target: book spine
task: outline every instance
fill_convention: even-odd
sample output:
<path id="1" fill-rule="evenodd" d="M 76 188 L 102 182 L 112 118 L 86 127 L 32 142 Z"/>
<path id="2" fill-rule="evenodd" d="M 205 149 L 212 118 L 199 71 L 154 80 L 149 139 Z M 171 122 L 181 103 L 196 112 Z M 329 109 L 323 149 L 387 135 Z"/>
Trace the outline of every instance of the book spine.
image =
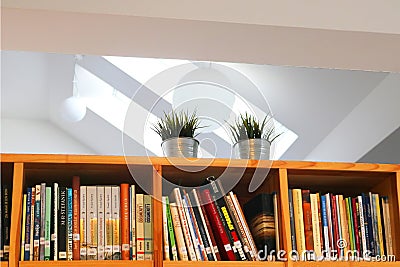
<path id="1" fill-rule="evenodd" d="M 318 208 L 317 195 L 315 194 L 310 194 L 311 213 L 312 217 L 312 224 L 313 244 L 315 254 L 318 259 L 322 256 L 322 245 L 320 237 L 319 218 Z"/>
<path id="2" fill-rule="evenodd" d="M 383 238 L 383 230 L 382 223 L 381 212 L 380 199 L 379 194 L 374 194 L 375 201 L 376 205 L 377 225 L 378 231 L 379 244 L 380 248 L 380 256 L 386 255 L 385 254 Z"/>
<path id="3" fill-rule="evenodd" d="M 216 206 L 214 202 L 209 189 L 204 189 L 202 192 L 202 202 L 205 203 L 205 207 L 209 221 L 210 221 L 214 228 L 214 232 L 216 240 L 219 245 L 219 250 L 223 260 L 231 260 L 233 261 L 237 259 L 232 249 L 231 244 L 228 237 L 224 226 L 223 225 Z"/>
<path id="4" fill-rule="evenodd" d="M 40 222 L 41 218 L 41 187 L 40 185 L 36 185 L 35 189 L 35 193 L 36 197 L 35 198 L 35 212 L 34 231 L 34 254 L 33 256 L 35 261 L 39 261 L 40 247 L 40 226 L 41 228 Z"/>
<path id="5" fill-rule="evenodd" d="M 201 250 L 200 244 L 199 237 L 195 228 L 194 221 L 194 217 L 193 219 L 191 212 L 190 214 L 190 210 L 186 195 L 184 195 L 182 201 L 183 206 L 185 211 L 185 216 L 186 216 L 189 228 L 190 235 L 192 239 L 196 255 L 197 260 L 203 261 L 204 260 Z"/>
<path id="6" fill-rule="evenodd" d="M 344 199 L 347 219 L 348 223 L 347 226 L 347 230 L 349 233 L 349 238 L 350 244 L 349 242 L 350 250 L 354 251 L 355 249 L 356 251 L 355 239 L 354 226 L 354 222 L 352 214 L 351 198 L 349 197 Z"/>
<path id="7" fill-rule="evenodd" d="M 40 218 L 40 236 L 39 255 L 39 260 L 43 261 L 45 256 L 45 226 L 46 198 L 46 185 L 45 183 L 41 183 L 40 190 L 41 194 L 40 199 L 40 211 L 41 209 Z"/>
<path id="8" fill-rule="evenodd" d="M 136 251 L 137 259 L 138 260 L 144 260 L 144 195 L 142 194 L 136 194 L 136 239 L 137 241 L 136 245 L 137 253 Z"/>
<path id="9" fill-rule="evenodd" d="M 52 199 L 52 188 L 50 187 L 46 187 L 45 190 L 46 199 L 45 210 L 45 251 L 44 259 L 46 260 L 50 260 L 51 258 L 51 215 L 52 211 L 51 207 Z"/>
<path id="10" fill-rule="evenodd" d="M 324 250 L 324 241 L 323 234 L 322 219 L 321 208 L 320 193 L 316 193 L 317 203 L 318 214 L 319 226 L 320 239 L 321 245 L 321 249 Z"/>
<path id="11" fill-rule="evenodd" d="M 73 176 L 72 181 L 73 204 L 72 223 L 72 236 L 73 234 L 72 243 L 72 259 L 75 260 L 80 260 L 80 238 L 81 240 L 80 233 L 80 177 L 78 176 Z"/>
<path id="12" fill-rule="evenodd" d="M 30 259 L 30 248 L 31 228 L 31 222 L 32 194 L 32 188 L 28 187 L 27 190 L 26 210 L 26 214 L 25 233 L 25 241 L 24 252 L 24 256 L 23 260 L 25 261 L 29 261 Z"/>
<path id="13" fill-rule="evenodd" d="M 390 213 L 389 208 L 389 200 L 387 196 L 383 196 L 382 199 L 383 207 L 384 211 L 384 215 L 385 235 L 386 245 L 387 251 L 387 255 L 393 255 L 394 249 L 393 251 L 392 234 L 392 229 Z"/>
<path id="14" fill-rule="evenodd" d="M 191 237 L 188 222 L 185 213 L 184 207 L 183 207 L 181 194 L 178 188 L 174 188 L 173 192 L 178 210 L 184 237 L 185 239 L 186 246 L 190 260 L 195 261 L 197 260 L 196 254 L 194 249 L 194 245 L 192 240 Z"/>
<path id="15" fill-rule="evenodd" d="M 67 260 L 69 261 L 73 259 L 73 250 L 72 252 L 73 246 L 73 199 L 73 195 L 72 188 L 67 188 L 67 234 Z"/>
<path id="16" fill-rule="evenodd" d="M 359 253 L 360 256 L 362 251 L 361 248 L 360 238 L 359 231 L 359 218 L 357 208 L 357 199 L 355 198 L 351 198 L 352 214 L 354 224 L 353 225 L 355 241 L 355 248 Z"/>
<path id="17" fill-rule="evenodd" d="M 296 240 L 295 223 L 294 218 L 293 199 L 293 194 L 292 189 L 289 189 L 288 193 L 289 199 L 289 208 L 290 222 L 291 240 L 292 250 L 295 251 L 296 251 L 297 247 L 296 244 Z"/>
<path id="18" fill-rule="evenodd" d="M 118 186 L 112 186 L 112 211 L 113 217 L 112 215 L 113 227 L 113 254 L 112 259 L 115 260 L 120 260 L 121 258 L 121 253 L 120 222 L 120 187 Z"/>
<path id="19" fill-rule="evenodd" d="M 171 259 L 175 261 L 178 260 L 178 253 L 177 248 L 175 235 L 173 222 L 171 213 L 169 201 L 169 197 L 167 196 L 165 197 L 166 207 L 166 213 L 168 229 L 168 234 L 167 235 L 169 239 L 170 243 Z M 186 252 L 186 256 L 187 258 L 187 254 Z"/>
<path id="20" fill-rule="evenodd" d="M 174 231 L 176 239 L 178 251 L 179 259 L 183 261 L 188 261 L 189 259 L 187 251 L 183 234 L 183 230 L 181 226 L 179 212 L 176 203 L 170 203 L 169 207 L 170 207 L 171 218 L 173 223 Z"/>
<path id="21" fill-rule="evenodd" d="M 362 249 L 363 253 L 368 250 L 369 250 L 368 245 L 366 233 L 367 232 L 366 227 L 366 223 L 364 217 L 365 214 L 364 209 L 363 198 L 362 196 L 358 196 L 358 205 L 360 220 L 361 238 Z"/>
<path id="22" fill-rule="evenodd" d="M 278 203 L 278 196 L 276 192 L 274 192 L 273 195 L 274 214 L 275 230 L 275 237 L 276 245 L 275 245 L 277 253 L 279 250 L 280 252 L 280 233 L 279 220 Z"/>
<path id="23" fill-rule="evenodd" d="M 112 210 L 112 193 L 111 186 L 105 186 L 105 259 L 108 260 L 112 260 L 112 256 L 113 236 L 113 231 Z"/>
<path id="24" fill-rule="evenodd" d="M 58 259 L 58 240 L 57 236 L 58 232 L 58 223 L 59 203 L 58 201 L 59 197 L 59 193 L 58 195 L 59 190 L 58 183 L 54 183 L 52 188 L 53 192 L 52 197 L 52 219 L 51 226 L 52 224 L 51 239 L 51 258 L 55 261 L 59 260 Z"/>
<path id="25" fill-rule="evenodd" d="M 332 193 L 331 198 L 332 217 L 333 233 L 334 239 L 333 248 L 336 252 L 337 254 L 337 258 L 339 258 L 341 254 L 341 250 L 338 246 L 338 242 L 340 239 L 340 235 L 339 228 L 340 223 L 338 214 L 339 214 L 338 208 L 336 200 L 336 195 L 333 195 Z"/>
<path id="26" fill-rule="evenodd" d="M 59 221 L 58 229 L 59 231 L 57 237 L 58 235 L 58 259 L 61 260 L 66 260 L 67 258 L 67 191 L 66 187 L 59 187 L 59 206 L 58 223 Z"/>
<path id="27" fill-rule="evenodd" d="M 130 258 L 130 243 L 129 245 L 130 237 L 130 229 L 129 220 L 130 222 L 129 213 L 129 185 L 127 184 L 121 184 L 120 187 L 120 197 L 121 219 L 121 237 L 120 235 L 121 243 L 121 259 L 124 260 L 129 260 Z"/>
<path id="28" fill-rule="evenodd" d="M 373 238 L 374 242 L 375 256 L 380 254 L 379 238 L 378 233 L 377 219 L 376 208 L 375 198 L 373 196 L 372 192 L 369 192 L 369 200 L 371 212 L 371 218 L 372 226 Z"/>
<path id="29" fill-rule="evenodd" d="M 35 224 L 35 210 L 36 192 L 36 186 L 32 187 L 32 191 L 31 208 L 31 224 L 30 237 L 30 241 L 29 248 L 30 246 L 29 256 L 29 260 L 32 261 L 34 260 L 34 242 Z"/>
<path id="30" fill-rule="evenodd" d="M 135 185 L 131 185 L 130 190 L 131 194 L 130 205 L 130 229 L 131 233 L 130 234 L 130 239 L 131 245 L 130 243 L 131 251 L 131 258 L 132 260 L 136 260 L 136 202 L 135 198 L 136 196 Z"/>
<path id="31" fill-rule="evenodd" d="M 4 259 L 4 243 L 3 227 L 4 222 L 3 221 L 4 216 L 3 215 L 3 205 L 4 201 L 3 192 L 2 182 L 0 178 L 0 261 L 3 261 Z"/>
<path id="32" fill-rule="evenodd" d="M 80 186 L 80 260 L 86 260 L 87 258 L 87 187 L 85 186 Z"/>
<path id="33" fill-rule="evenodd" d="M 27 198 L 27 194 L 23 194 L 23 198 L 22 215 L 22 219 L 21 236 L 21 240 L 20 257 L 20 261 L 22 261 L 24 260 L 25 248 L 25 242 L 26 234 L 25 236 L 26 231 L 25 227 L 26 223 L 26 214 Z"/>
<path id="34" fill-rule="evenodd" d="M 342 257 L 347 257 L 347 253 L 349 249 L 348 246 L 351 244 L 350 241 L 349 233 L 348 228 L 348 224 L 346 208 L 345 199 L 344 201 L 343 195 L 339 195 L 338 202 L 339 200 L 340 218 L 340 222 L 341 222 L 340 226 L 342 234 L 342 235 L 341 239 L 346 242 L 343 243 L 344 245 L 342 249 L 343 253 Z"/>
<path id="35" fill-rule="evenodd" d="M 152 260 L 153 258 L 153 223 L 152 199 L 151 195 L 144 195 L 144 239 L 145 255 L 144 253 L 145 260 Z"/>
<path id="36" fill-rule="evenodd" d="M 105 187 L 103 186 L 97 186 L 97 214 L 98 222 L 97 241 L 98 245 L 97 248 L 98 260 L 104 260 L 105 258 Z"/>
<path id="37" fill-rule="evenodd" d="M 326 199 L 326 195 L 322 195 L 321 198 L 321 206 L 322 222 L 323 230 L 324 242 L 324 246 L 327 253 L 328 251 L 328 255 L 330 255 L 330 243 L 329 232 L 328 221 L 327 212 Z"/>
<path id="38" fill-rule="evenodd" d="M 332 215 L 331 200 L 331 196 L 328 192 L 325 196 L 326 198 L 326 209 L 328 224 L 329 243 L 329 247 L 330 255 L 332 255 L 332 250 L 335 250 L 334 233 L 334 229 L 332 221 Z"/>
<path id="39" fill-rule="evenodd" d="M 375 245 L 375 243 L 373 231 L 373 224 L 371 210 L 371 204 L 369 198 L 370 197 L 366 194 L 363 195 L 364 205 L 364 218 L 366 223 L 367 221 L 366 228 L 366 233 L 367 241 L 369 248 L 369 249 L 371 252 L 371 256 L 376 256 Z M 368 234 L 367 236 L 367 232 L 368 230 Z"/>
<path id="40" fill-rule="evenodd" d="M 295 221 L 296 241 L 296 245 L 299 255 L 303 255 L 303 253 L 306 249 L 305 233 L 304 228 L 303 214 L 302 201 L 302 194 L 300 189 L 294 189 L 292 190 L 293 196 L 293 201 L 294 215 Z"/>
<path id="41" fill-rule="evenodd" d="M 97 237 L 98 233 L 97 228 L 98 224 L 97 215 L 97 190 L 96 186 L 87 186 L 87 242 L 87 260 L 97 260 Z"/>
<path id="42" fill-rule="evenodd" d="M 167 197 L 163 196 L 162 198 L 162 202 L 163 228 L 163 235 L 164 253 L 164 260 L 170 260 L 170 256 L 169 237 L 168 223 L 167 214 Z"/>
<path id="43" fill-rule="evenodd" d="M 308 190 L 302 190 L 302 200 L 303 214 L 304 226 L 305 240 L 306 250 L 310 251 L 314 250 L 313 231 L 312 226 L 313 228 L 312 221 L 312 213 L 311 208 L 310 191 Z"/>

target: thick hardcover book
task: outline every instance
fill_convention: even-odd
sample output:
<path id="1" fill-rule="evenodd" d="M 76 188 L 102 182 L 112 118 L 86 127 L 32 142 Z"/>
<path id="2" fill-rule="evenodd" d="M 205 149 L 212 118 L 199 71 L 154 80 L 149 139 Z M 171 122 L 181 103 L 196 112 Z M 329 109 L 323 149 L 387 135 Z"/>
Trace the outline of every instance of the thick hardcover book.
<path id="1" fill-rule="evenodd" d="M 386 247 L 386 251 L 387 255 L 393 255 L 393 250 L 392 237 L 393 239 L 391 221 L 389 207 L 389 200 L 387 196 L 383 196 L 382 199 L 382 204 L 385 229 L 385 235 Z"/>
<path id="2" fill-rule="evenodd" d="M 172 193 L 175 200 L 175 202 L 177 206 L 182 228 L 186 246 L 190 260 L 196 261 L 197 259 L 195 251 L 193 242 L 191 237 L 189 228 L 188 221 L 185 214 L 185 210 L 183 206 L 181 194 L 179 188 L 175 188 Z"/>
<path id="3" fill-rule="evenodd" d="M 385 252 L 386 252 L 384 246 L 383 231 L 381 214 L 381 210 L 380 199 L 379 194 L 373 194 L 374 199 L 375 197 L 376 209 L 377 223 L 378 229 L 378 233 L 380 252 L 380 256 L 386 255 Z"/>
<path id="4" fill-rule="evenodd" d="M 112 255 L 113 235 L 112 212 L 112 193 L 111 186 L 105 186 L 105 259 L 108 260 L 112 260 Z"/>
<path id="5" fill-rule="evenodd" d="M 129 220 L 130 222 L 129 213 L 129 184 L 120 184 L 120 197 L 121 219 L 121 237 L 120 235 L 121 241 L 121 259 L 124 260 L 129 260 L 130 258 L 130 229 Z"/>
<path id="6" fill-rule="evenodd" d="M 97 229 L 98 225 L 97 214 L 97 190 L 96 186 L 87 186 L 87 222 L 86 226 L 87 230 L 87 260 L 97 260 L 97 237 L 98 233 Z"/>
<path id="7" fill-rule="evenodd" d="M 170 260 L 170 256 L 169 235 L 168 223 L 167 214 L 167 208 L 168 198 L 164 196 L 162 198 L 162 205 L 163 231 L 163 235 L 164 255 L 164 260 Z"/>
<path id="8" fill-rule="evenodd" d="M 296 244 L 297 250 L 300 256 L 302 256 L 304 251 L 306 250 L 305 239 L 304 224 L 303 217 L 302 198 L 302 194 L 301 189 L 294 189 L 292 190 L 293 198 L 294 219 L 295 223 L 296 239 Z"/>
<path id="9" fill-rule="evenodd" d="M 51 220 L 52 220 L 51 216 L 52 212 L 51 208 L 52 198 L 52 188 L 50 187 L 46 187 L 45 190 L 46 199 L 45 210 L 45 242 L 44 259 L 47 260 L 51 260 Z"/>
<path id="10" fill-rule="evenodd" d="M 322 255 L 322 240 L 319 238 L 321 237 L 320 232 L 321 231 L 319 221 L 318 203 L 317 198 L 317 194 L 310 194 L 311 213 L 312 217 L 312 225 L 313 243 L 314 251 L 317 258 L 318 260 Z"/>
<path id="11" fill-rule="evenodd" d="M 136 254 L 137 260 L 144 260 L 144 195 L 142 194 L 136 194 L 136 246 Z"/>
<path id="12" fill-rule="evenodd" d="M 58 235 L 57 233 L 58 241 L 58 260 L 67 260 L 67 188 L 65 187 L 59 187 L 59 206 L 58 223 L 59 221 L 58 230 Z"/>
<path id="13" fill-rule="evenodd" d="M 41 218 L 41 185 L 36 185 L 35 190 L 35 207 L 34 214 L 35 212 L 34 229 L 34 253 L 33 257 L 35 261 L 39 261 L 40 247 L 40 234 L 41 222 L 40 224 Z"/>
<path id="14" fill-rule="evenodd" d="M 118 186 L 113 186 L 111 187 L 112 193 L 112 208 L 113 236 L 113 254 L 112 259 L 115 260 L 120 260 L 121 258 L 121 248 L 120 227 L 120 187 Z"/>
<path id="15" fill-rule="evenodd" d="M 130 190 L 130 250 L 131 258 L 132 260 L 136 260 L 136 196 L 135 185 L 131 185 Z"/>
<path id="16" fill-rule="evenodd" d="M 69 261 L 73 259 L 73 212 L 73 195 L 72 188 L 67 188 L 67 234 L 67 260 L 69 260 Z"/>
<path id="17" fill-rule="evenodd" d="M 145 252 L 144 256 L 145 260 L 152 260 L 153 258 L 153 221 L 152 196 L 150 195 L 144 195 L 144 248 Z"/>
<path id="18" fill-rule="evenodd" d="M 39 256 L 39 260 L 43 261 L 45 256 L 45 221 L 46 215 L 45 217 L 46 207 L 46 183 L 41 183 L 40 188 L 41 195 L 40 198 L 40 208 L 41 212 L 40 217 L 40 241 Z"/>
<path id="19" fill-rule="evenodd" d="M 31 228 L 31 220 L 32 200 L 32 188 L 28 187 L 27 190 L 26 210 L 25 232 L 25 239 L 24 256 L 23 260 L 25 261 L 29 261 L 30 259 L 30 248 Z"/>
<path id="20" fill-rule="evenodd" d="M 329 254 L 330 252 L 330 243 L 329 232 L 328 221 L 327 212 L 326 199 L 326 195 L 322 195 L 321 198 L 321 208 L 322 224 L 322 228 L 324 244 L 325 249 Z"/>
<path id="21" fill-rule="evenodd" d="M 204 189 L 202 192 L 202 202 L 207 204 L 204 205 L 207 212 L 207 216 L 213 228 L 216 241 L 219 247 L 218 248 L 220 253 L 223 260 L 228 260 L 235 261 L 236 257 L 234 253 L 228 236 L 224 226 L 220 217 L 216 206 L 212 197 L 211 193 L 209 189 Z"/>
<path id="22" fill-rule="evenodd" d="M 27 198 L 27 194 L 23 194 L 23 198 L 22 215 L 21 239 L 20 256 L 20 261 L 22 261 L 24 260 L 25 246 L 26 228 L 25 230 L 26 218 L 26 214 Z"/>
<path id="23" fill-rule="evenodd" d="M 170 208 L 169 197 L 167 196 L 165 197 L 166 205 L 166 213 L 168 228 L 168 233 L 170 248 L 171 255 L 170 256 L 171 260 L 175 260 L 174 261 L 178 260 L 178 253 L 175 235 L 173 222 Z M 187 254 L 186 252 L 186 256 L 187 258 Z"/>
<path id="24" fill-rule="evenodd" d="M 87 187 L 85 186 L 80 186 L 80 260 L 86 260 L 87 258 Z"/>
<path id="25" fill-rule="evenodd" d="M 291 240 L 292 250 L 295 251 L 297 247 L 296 244 L 296 237 L 295 226 L 294 215 L 293 200 L 293 196 L 292 189 L 289 189 L 288 193 L 289 201 L 289 210 L 290 222 Z"/>
<path id="26" fill-rule="evenodd" d="M 35 224 L 35 210 L 36 192 L 36 188 L 34 185 L 32 188 L 31 211 L 31 218 L 30 241 L 29 248 L 30 246 L 29 259 L 31 261 L 35 260 L 34 259 L 34 242 Z"/>
<path id="27" fill-rule="evenodd" d="M 98 229 L 97 233 L 98 251 L 98 260 L 104 260 L 105 258 L 105 206 L 105 187 L 103 186 L 97 186 L 97 207 Z"/>
<path id="28" fill-rule="evenodd" d="M 187 197 L 184 193 L 183 197 L 182 202 L 187 220 L 191 237 L 193 242 L 194 247 L 197 259 L 198 260 L 203 261 L 204 259 L 201 248 L 200 242 L 200 238 L 196 230 L 196 227 L 194 221 L 195 220 L 192 215 L 190 211 L 190 207 L 188 203 Z"/>
<path id="29" fill-rule="evenodd" d="M 58 242 L 57 238 L 58 230 L 58 219 L 59 203 L 58 201 L 59 197 L 58 192 L 59 194 L 58 183 L 54 183 L 52 189 L 52 200 L 51 198 L 52 203 L 51 222 L 51 259 L 56 260 L 54 261 L 58 260 Z"/>
<path id="30" fill-rule="evenodd" d="M 179 212 L 176 203 L 170 203 L 169 207 L 170 207 L 171 218 L 173 223 L 175 237 L 176 237 L 177 248 L 179 257 L 180 260 L 184 261 L 188 261 L 189 259 L 185 243 L 183 232 L 183 230 L 181 226 Z"/>
<path id="31" fill-rule="evenodd" d="M 72 181 L 73 204 L 72 232 L 73 236 L 72 245 L 72 259 L 75 260 L 80 260 L 80 177 L 78 176 L 73 176 Z"/>
<path id="32" fill-rule="evenodd" d="M 314 249 L 313 232 L 311 204 L 310 195 L 310 190 L 302 190 L 302 197 L 303 217 L 304 222 L 305 240 L 306 250 L 313 251 Z"/>

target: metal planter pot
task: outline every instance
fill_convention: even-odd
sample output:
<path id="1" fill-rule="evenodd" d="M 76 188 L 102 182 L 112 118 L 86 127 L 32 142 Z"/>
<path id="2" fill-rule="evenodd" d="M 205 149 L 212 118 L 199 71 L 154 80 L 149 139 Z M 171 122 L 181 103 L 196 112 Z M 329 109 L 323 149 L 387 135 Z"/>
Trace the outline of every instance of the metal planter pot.
<path id="1" fill-rule="evenodd" d="M 236 143 L 235 143 L 233 147 L 235 151 L 237 157 L 241 159 L 247 159 L 264 160 L 268 160 L 270 156 L 270 143 L 266 140 L 268 139 L 249 139 L 247 140 L 243 140 Z"/>
<path id="2" fill-rule="evenodd" d="M 178 138 L 171 138 L 163 141 L 161 145 L 163 152 L 166 157 L 176 157 L 195 158 L 197 157 L 199 142 L 199 141 L 193 138 L 185 137 L 180 137 Z"/>

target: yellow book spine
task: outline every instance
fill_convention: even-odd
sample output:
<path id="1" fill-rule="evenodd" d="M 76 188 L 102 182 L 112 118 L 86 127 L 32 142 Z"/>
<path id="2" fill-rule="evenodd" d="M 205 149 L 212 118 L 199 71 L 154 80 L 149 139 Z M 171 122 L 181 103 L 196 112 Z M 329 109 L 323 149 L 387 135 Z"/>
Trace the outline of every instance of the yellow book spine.
<path id="1" fill-rule="evenodd" d="M 303 259 L 303 254 L 306 249 L 305 242 L 304 222 L 303 219 L 302 198 L 302 194 L 301 189 L 293 189 L 293 202 L 294 214 L 295 226 L 296 240 L 297 250 L 301 259 Z"/>
<path id="2" fill-rule="evenodd" d="M 383 236 L 381 212 L 380 201 L 379 196 L 378 194 L 374 194 L 375 202 L 376 202 L 377 218 L 378 234 L 380 250 L 380 254 L 381 256 L 385 255 L 383 240 Z"/>

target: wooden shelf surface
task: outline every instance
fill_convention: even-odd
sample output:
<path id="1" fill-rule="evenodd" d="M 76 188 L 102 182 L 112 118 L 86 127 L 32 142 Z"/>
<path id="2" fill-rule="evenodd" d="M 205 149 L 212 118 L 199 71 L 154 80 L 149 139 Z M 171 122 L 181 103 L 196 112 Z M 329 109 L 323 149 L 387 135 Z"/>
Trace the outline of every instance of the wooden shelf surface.
<path id="1" fill-rule="evenodd" d="M 164 261 L 163 264 L 164 267 L 182 267 L 186 266 L 197 267 L 213 267 L 217 266 L 222 267 L 242 267 L 253 266 L 258 267 L 256 266 L 262 267 L 260 266 L 268 267 L 266 266 L 277 267 L 283 267 L 285 266 L 285 262 L 270 262 L 266 261 L 262 262 L 261 261 L 257 262 L 253 261 L 252 262 L 246 261 L 221 261 L 217 262 L 213 261 Z"/>
<path id="2" fill-rule="evenodd" d="M 119 260 L 91 261 L 89 260 L 85 261 L 81 261 L 20 261 L 19 264 L 20 267 L 35 267 L 39 266 L 44 267 L 86 267 L 90 266 L 101 267 L 115 267 L 113 266 L 120 267 L 154 267 L 153 261 L 141 261 Z"/>
<path id="3" fill-rule="evenodd" d="M 353 261 L 332 261 L 314 262 L 307 261 L 303 262 L 293 262 L 291 266 L 296 267 L 373 267 L 377 266 L 388 267 L 398 267 L 400 266 L 400 262 L 367 262 L 361 261 L 357 262 Z"/>
<path id="4" fill-rule="evenodd" d="M 8 261 L 1 261 L 0 264 L 1 267 L 8 267 Z"/>

